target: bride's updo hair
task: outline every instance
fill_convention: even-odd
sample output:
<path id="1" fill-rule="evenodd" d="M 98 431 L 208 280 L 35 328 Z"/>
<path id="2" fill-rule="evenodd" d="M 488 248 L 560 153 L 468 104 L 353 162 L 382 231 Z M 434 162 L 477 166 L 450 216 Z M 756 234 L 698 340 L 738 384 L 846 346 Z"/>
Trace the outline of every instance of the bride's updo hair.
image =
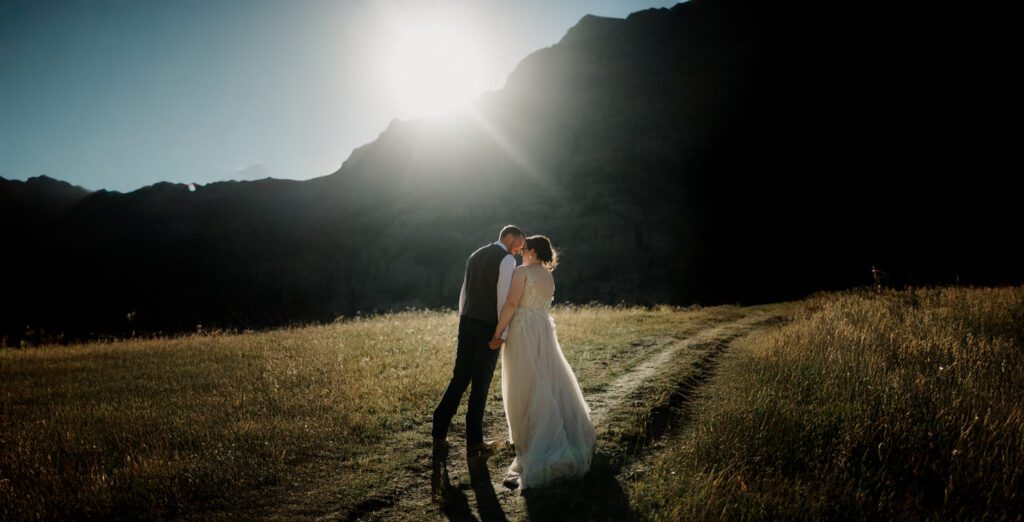
<path id="1" fill-rule="evenodd" d="M 538 259 L 542 262 L 543 266 L 550 271 L 554 270 L 558 263 L 558 256 L 549 239 L 542 235 L 536 235 L 526 238 L 526 248 L 534 251 Z"/>

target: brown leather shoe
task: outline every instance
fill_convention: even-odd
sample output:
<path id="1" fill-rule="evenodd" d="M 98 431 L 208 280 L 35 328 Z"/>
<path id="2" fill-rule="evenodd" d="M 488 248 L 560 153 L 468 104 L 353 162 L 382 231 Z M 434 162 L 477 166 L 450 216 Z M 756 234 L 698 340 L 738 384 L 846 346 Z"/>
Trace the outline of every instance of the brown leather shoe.
<path id="1" fill-rule="evenodd" d="M 450 446 L 446 439 L 434 439 L 433 443 L 432 456 L 431 493 L 432 501 L 436 502 L 443 503 L 446 497 L 447 489 L 450 485 L 447 467 L 447 461 Z"/>
<path id="2" fill-rule="evenodd" d="M 478 458 L 486 458 L 496 453 L 503 445 L 502 443 L 494 441 L 485 441 L 467 447 L 467 458 L 471 459 Z"/>

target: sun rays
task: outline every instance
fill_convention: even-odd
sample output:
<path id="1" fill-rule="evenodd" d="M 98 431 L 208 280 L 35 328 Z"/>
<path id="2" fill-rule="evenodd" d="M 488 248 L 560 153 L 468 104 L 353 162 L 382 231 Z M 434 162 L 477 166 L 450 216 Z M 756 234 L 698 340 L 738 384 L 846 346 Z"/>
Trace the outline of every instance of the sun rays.
<path id="1" fill-rule="evenodd" d="M 382 57 L 386 75 L 386 92 L 399 106 L 402 113 L 414 116 L 437 115 L 462 107 L 486 88 L 485 59 L 481 41 L 465 28 L 464 24 L 453 18 L 423 17 L 414 21 L 404 19 L 393 23 L 387 47 Z"/>
<path id="2" fill-rule="evenodd" d="M 515 167 L 550 191 L 557 188 L 544 173 L 540 162 L 508 126 L 508 122 L 487 110 L 488 103 L 482 95 L 487 90 L 500 88 L 493 78 L 504 78 L 505 74 L 494 75 L 493 35 L 479 29 L 484 26 L 467 13 L 454 10 L 438 11 L 402 10 L 385 7 L 379 11 L 384 29 L 378 60 L 381 75 L 378 95 L 392 104 L 399 119 L 426 118 L 434 122 L 423 122 L 417 126 L 418 132 L 435 133 L 443 129 L 461 128 L 465 132 L 481 132 L 505 155 Z M 448 127 L 444 122 L 452 123 L 461 122 L 453 127 Z M 433 149 L 424 153 L 439 154 Z"/>

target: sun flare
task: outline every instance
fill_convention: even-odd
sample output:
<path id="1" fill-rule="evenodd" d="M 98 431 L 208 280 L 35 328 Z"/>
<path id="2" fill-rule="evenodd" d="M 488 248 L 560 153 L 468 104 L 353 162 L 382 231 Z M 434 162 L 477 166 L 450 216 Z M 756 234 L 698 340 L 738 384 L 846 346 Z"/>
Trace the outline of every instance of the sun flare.
<path id="1" fill-rule="evenodd" d="M 403 112 L 416 116 L 442 113 L 460 107 L 484 90 L 484 71 L 479 44 L 451 24 L 434 23 L 406 28 L 395 34 L 387 58 L 388 86 L 391 94 L 402 107 Z"/>

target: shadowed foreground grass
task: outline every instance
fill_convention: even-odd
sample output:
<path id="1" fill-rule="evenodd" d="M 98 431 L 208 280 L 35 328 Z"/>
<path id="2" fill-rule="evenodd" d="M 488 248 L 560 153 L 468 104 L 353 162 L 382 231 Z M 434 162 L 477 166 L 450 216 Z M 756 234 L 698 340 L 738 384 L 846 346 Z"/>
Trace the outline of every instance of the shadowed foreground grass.
<path id="1" fill-rule="evenodd" d="M 853 292 L 812 297 L 789 325 L 753 334 L 737 342 L 694 419 L 644 476 L 630 485 L 629 495 L 640 518 L 675 520 L 719 518 L 742 519 L 894 519 L 1019 518 L 1024 509 L 1024 314 L 1024 287 L 999 289 L 940 289 L 874 294 Z"/>
<path id="2" fill-rule="evenodd" d="M 261 512 L 260 504 L 275 501 L 252 491 L 282 491 L 305 464 L 320 463 L 348 470 L 340 508 L 366 498 L 370 489 L 387 484 L 395 463 L 371 461 L 381 456 L 380 443 L 387 437 L 406 430 L 429 431 L 430 414 L 450 376 L 458 324 L 452 312 L 408 312 L 316 326 L 232 335 L 219 335 L 0 351 L 0 519 L 176 517 L 212 512 L 230 513 L 240 507 Z M 596 389 L 634 365 L 643 353 L 631 340 L 678 331 L 680 323 L 698 323 L 723 309 L 688 310 L 591 307 L 559 307 L 554 312 L 563 349 L 585 387 Z M 498 403 L 499 385 L 492 385 L 491 409 Z"/>

